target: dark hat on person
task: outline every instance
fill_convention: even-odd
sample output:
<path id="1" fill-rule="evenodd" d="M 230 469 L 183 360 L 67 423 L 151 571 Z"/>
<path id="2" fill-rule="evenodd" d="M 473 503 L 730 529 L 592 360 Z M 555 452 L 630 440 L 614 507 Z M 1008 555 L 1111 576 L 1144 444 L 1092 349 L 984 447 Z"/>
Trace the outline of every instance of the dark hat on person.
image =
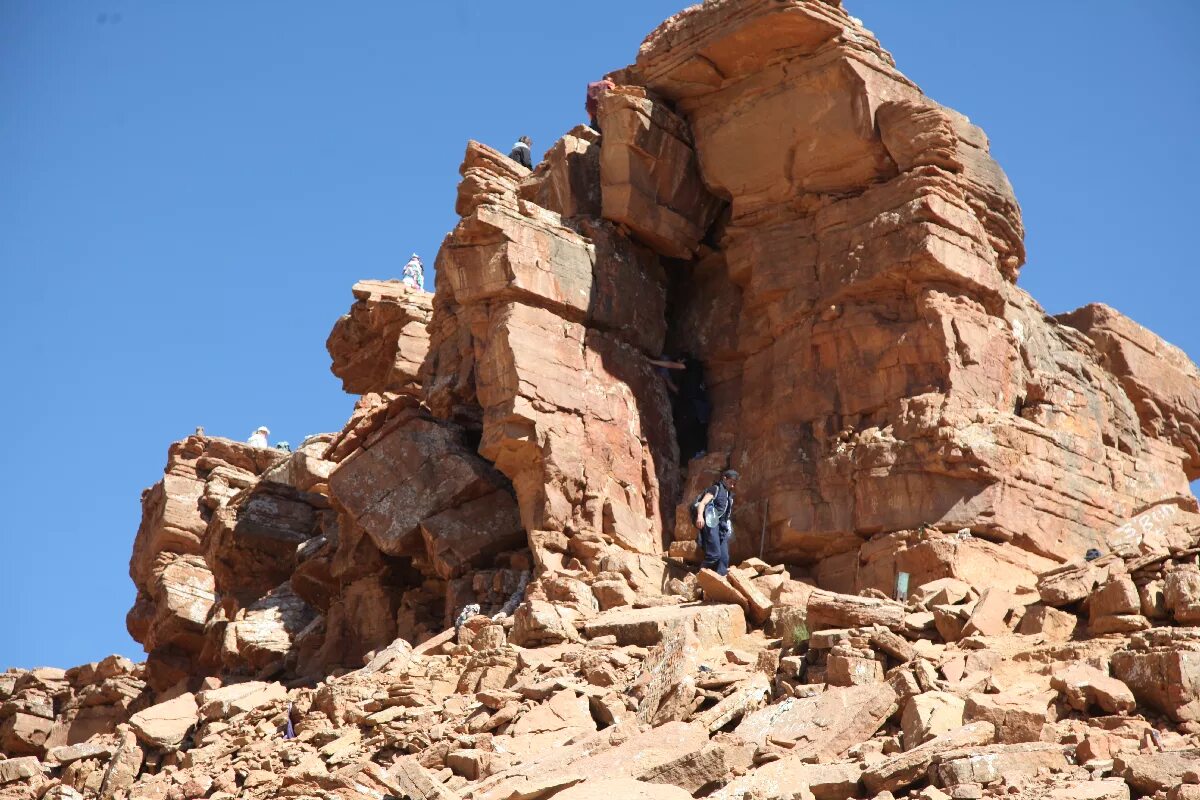
<path id="1" fill-rule="evenodd" d="M 736 480 L 740 480 L 740 475 L 737 470 L 729 469 L 722 472 L 721 477 Z"/>

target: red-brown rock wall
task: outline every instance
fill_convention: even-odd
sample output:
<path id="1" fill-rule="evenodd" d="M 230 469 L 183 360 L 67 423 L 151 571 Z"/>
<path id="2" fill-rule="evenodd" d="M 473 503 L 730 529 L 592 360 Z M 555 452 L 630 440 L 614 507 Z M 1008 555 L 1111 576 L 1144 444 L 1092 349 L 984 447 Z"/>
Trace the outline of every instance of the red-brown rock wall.
<path id="1" fill-rule="evenodd" d="M 468 144 L 455 206 L 461 219 L 442 244 L 433 296 L 391 280 L 356 283 L 354 305 L 328 337 L 334 372 L 360 400 L 344 430 L 291 455 L 196 436 L 174 447 L 162 483 L 148 491 L 130 570 L 140 591 L 128 627 L 152 653 L 147 679 L 160 687 L 198 670 L 323 672 L 404 638 L 422 640 L 473 601 L 494 614 L 537 573 L 515 635 L 527 641 L 571 641 L 596 611 L 693 592 L 660 558 L 670 539 L 691 548 L 696 534 L 680 505 L 728 465 L 742 470 L 733 554 L 815 564 L 819 581 L 840 591 L 889 590 L 899 571 L 921 580 L 995 581 L 1026 591 L 1052 563 L 1076 558 L 1090 547 L 1127 553 L 1181 544 L 1197 517 L 1186 481 L 1200 470 L 1200 375 L 1183 354 L 1110 310 L 1092 306 L 1053 321 L 1014 282 L 1025 257 L 1020 207 L 980 128 L 924 97 L 862 25 L 830 2 L 722 0 L 691 8 L 659 26 L 598 104 L 601 134 L 580 125 L 554 144 L 533 171 L 478 143 Z M 682 488 L 669 394 L 650 360 L 665 352 L 702 357 L 712 409 L 707 454 L 692 463 Z M 1160 530 L 1140 532 L 1130 520 L 1165 509 Z"/>
<path id="2" fill-rule="evenodd" d="M 986 136 L 963 117 L 924 98 L 861 25 L 832 4 L 795 0 L 788 2 L 717 2 L 695 7 L 666 22 L 643 43 L 633 75 L 676 106 L 690 124 L 704 182 L 733 208 L 719 244 L 729 279 L 741 289 L 739 308 L 722 307 L 736 355 L 699 327 L 708 298 L 693 297 L 672 340 L 697 345 L 713 380 L 713 442 L 743 474 L 738 553 L 758 555 L 763 511 L 770 503 L 765 555 L 809 560 L 859 548 L 859 537 L 929 525 L 1011 542 L 1042 556 L 1064 560 L 1106 543 L 1107 533 L 1147 506 L 1187 496 L 1181 451 L 1189 446 L 1190 411 L 1168 413 L 1139 426 L 1130 398 L 1151 409 L 1126 368 L 1123 389 L 1087 344 L 1051 321 L 1013 282 L 1024 257 L 1020 211 L 1005 175 L 989 156 Z M 1173 365 L 1169 409 L 1191 409 L 1186 369 Z M 682 520 L 676 538 L 695 536 Z"/>
<path id="3" fill-rule="evenodd" d="M 419 391 L 418 372 L 428 350 L 427 326 L 432 312 L 432 295 L 396 280 L 364 280 L 355 284 L 352 290 L 356 300 L 349 312 L 336 323 L 327 340 L 327 348 L 332 358 L 331 371 L 342 380 L 345 391 L 355 394 Z"/>
<path id="4" fill-rule="evenodd" d="M 665 278 L 653 254 L 636 246 L 608 224 L 588 216 L 567 220 L 516 195 L 521 169 L 482 145 L 471 143 L 464 163 L 458 210 L 465 215 L 439 253 L 439 299 L 435 306 L 431 354 L 423 372 L 431 409 L 447 417 L 476 401 L 482 426 L 480 453 L 513 480 L 526 530 L 600 530 L 628 549 L 649 554 L 662 551 L 663 517 L 673 512 L 676 457 L 665 392 L 645 358 L 661 351 L 665 330 Z M 575 167 L 565 159 L 534 174 L 542 184 L 572 185 L 570 180 L 552 177 Z"/>

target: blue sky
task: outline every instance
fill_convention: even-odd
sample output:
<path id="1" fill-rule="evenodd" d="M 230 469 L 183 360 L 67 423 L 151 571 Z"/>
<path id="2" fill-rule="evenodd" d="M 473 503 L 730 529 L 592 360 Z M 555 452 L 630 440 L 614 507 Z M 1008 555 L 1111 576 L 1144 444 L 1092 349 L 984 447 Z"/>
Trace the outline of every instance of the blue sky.
<path id="1" fill-rule="evenodd" d="M 585 82 L 633 60 L 642 37 L 685 3 L 632 0 L 605 3 L 360 0 L 350 5 L 289 1 L 5 0 L 0 5 L 0 297 L 0 345 L 6 374 L 0 405 L 4 446 L 0 475 L 6 498 L 0 533 L 0 667 L 79 664 L 113 652 L 141 656 L 123 625 L 135 593 L 126 572 L 143 488 L 160 478 L 168 443 L 202 424 L 209 433 L 244 439 L 259 423 L 293 443 L 313 432 L 340 429 L 353 404 L 329 372 L 324 340 L 360 277 L 394 277 L 412 250 L 429 264 L 452 223 L 457 170 L 468 137 L 506 149 L 522 132 L 533 136 L 536 155 L 582 118 Z M 964 112 L 986 130 L 1023 206 L 1030 254 L 1020 282 L 1053 314 L 1093 301 L 1109 302 L 1199 359 L 1194 191 L 1200 180 L 1197 155 L 1200 7 L 1189 0 L 1163 0 L 1151 12 L 1123 0 L 981 3 L 951 0 L 846 0 L 931 98 Z"/>

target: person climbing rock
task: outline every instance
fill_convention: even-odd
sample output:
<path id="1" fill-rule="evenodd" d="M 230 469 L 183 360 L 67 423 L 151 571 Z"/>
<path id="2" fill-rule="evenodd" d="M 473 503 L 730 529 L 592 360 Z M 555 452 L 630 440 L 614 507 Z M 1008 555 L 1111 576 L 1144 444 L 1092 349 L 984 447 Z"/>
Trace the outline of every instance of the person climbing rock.
<path id="1" fill-rule="evenodd" d="M 678 394 L 679 387 L 670 374 L 670 370 L 682 370 L 686 369 L 686 365 L 681 361 L 675 359 L 669 355 L 663 354 L 657 359 L 647 359 L 649 363 L 655 367 L 655 371 L 663 380 L 668 390 L 672 394 Z"/>
<path id="2" fill-rule="evenodd" d="M 265 448 L 269 448 L 270 446 L 268 437 L 270 433 L 269 429 L 265 426 L 259 426 L 251 435 L 247 440 L 247 443 L 255 447 Z"/>
<path id="3" fill-rule="evenodd" d="M 691 459 L 704 453 L 707 448 L 707 429 L 710 413 L 710 406 L 704 381 L 703 367 L 700 362 L 686 355 L 677 358 L 664 353 L 658 359 L 647 359 L 664 382 L 669 391 L 681 463 L 685 467 Z M 683 372 L 678 378 L 670 373 L 674 370 Z"/>
<path id="4" fill-rule="evenodd" d="M 606 78 L 588 84 L 586 93 L 585 108 L 588 114 L 590 127 L 600 133 L 601 131 L 597 116 L 599 98 L 606 92 L 616 88 L 616 83 Z"/>
<path id="5" fill-rule="evenodd" d="M 699 542 L 704 554 L 702 568 L 714 569 L 719 575 L 726 576 L 729 566 L 729 542 L 732 537 L 732 526 L 731 519 L 734 500 L 733 491 L 737 484 L 740 476 L 736 470 L 728 469 L 723 472 L 719 481 L 715 483 L 704 493 L 696 507 L 695 525 L 699 530 Z"/>
<path id="6" fill-rule="evenodd" d="M 524 166 L 529 169 L 532 169 L 531 148 L 531 139 L 527 136 L 521 136 L 514 145 L 509 154 L 509 158 Z"/>
<path id="7" fill-rule="evenodd" d="M 424 291 L 424 270 L 423 265 L 418 255 L 414 252 L 411 256 L 409 261 L 404 266 L 401 279 L 403 283 L 415 289 Z"/>
<path id="8" fill-rule="evenodd" d="M 677 382 L 678 390 L 673 397 L 672 409 L 674 416 L 681 463 L 685 465 L 692 459 L 707 452 L 707 435 L 711 412 L 711 406 L 705 381 L 703 365 L 691 356 L 685 355 L 679 360 L 684 366 Z"/>

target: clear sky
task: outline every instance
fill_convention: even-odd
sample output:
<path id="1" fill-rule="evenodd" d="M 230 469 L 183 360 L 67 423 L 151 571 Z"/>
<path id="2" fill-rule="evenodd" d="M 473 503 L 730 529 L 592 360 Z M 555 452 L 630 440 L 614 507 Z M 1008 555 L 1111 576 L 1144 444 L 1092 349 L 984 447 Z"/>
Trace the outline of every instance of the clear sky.
<path id="1" fill-rule="evenodd" d="M 135 594 L 126 569 L 140 514 L 139 493 L 161 476 L 167 445 L 202 424 L 210 434 L 244 438 L 260 423 L 294 444 L 310 433 L 341 428 L 353 405 L 329 370 L 324 341 L 336 318 L 348 309 L 355 279 L 396 277 L 411 251 L 429 264 L 452 224 L 457 171 L 468 137 L 506 149 L 520 133 L 532 135 L 536 156 L 583 117 L 584 83 L 632 61 L 643 37 L 685 1 L 615 0 L 605 3 L 356 0 L 350 4 L 285 0 L 0 0 L 0 353 L 3 359 L 0 549 L 0 666 L 75 665 L 115 652 L 140 657 L 123 624 Z M 1030 254 L 1020 282 L 1053 314 L 1094 301 L 1108 302 L 1198 358 L 1196 215 L 1200 3 L 1166 0 L 1148 6 L 1123 0 L 1011 0 L 999 4 L 954 0 L 845 0 L 929 96 L 970 116 L 986 130 L 1023 206 Z"/>

